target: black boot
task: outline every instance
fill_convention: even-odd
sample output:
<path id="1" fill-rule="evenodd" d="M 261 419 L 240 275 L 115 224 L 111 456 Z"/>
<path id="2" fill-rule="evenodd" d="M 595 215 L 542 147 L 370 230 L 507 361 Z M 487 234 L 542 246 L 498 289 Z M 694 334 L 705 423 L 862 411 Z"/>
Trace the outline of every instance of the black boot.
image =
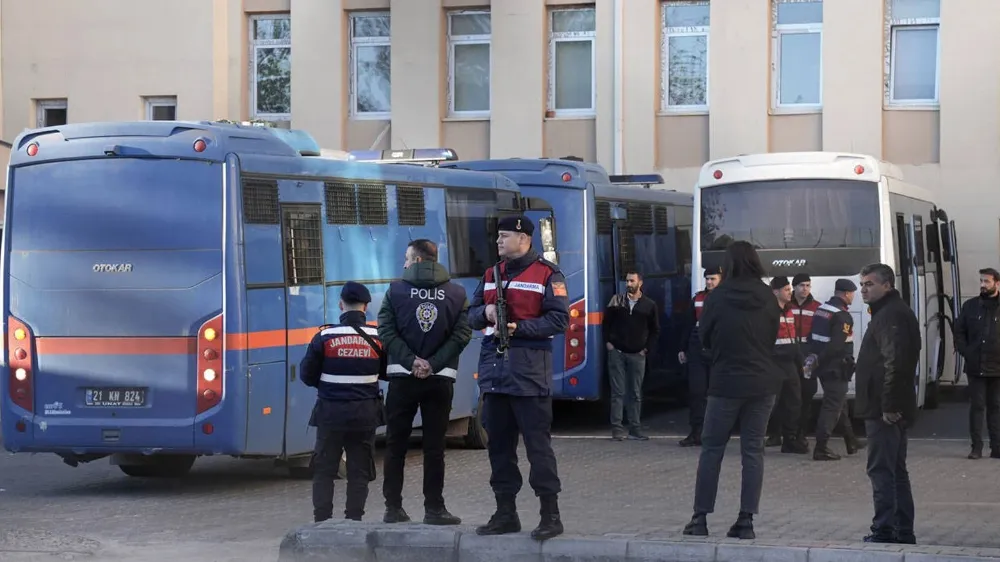
<path id="1" fill-rule="evenodd" d="M 967 457 L 972 460 L 977 460 L 982 458 L 983 449 L 981 446 L 977 447 L 978 446 L 973 445 L 971 451 Z"/>
<path id="2" fill-rule="evenodd" d="M 814 450 L 813 456 L 813 460 L 820 461 L 825 461 L 840 460 L 842 457 L 827 447 L 827 440 L 817 440 Z"/>
<path id="3" fill-rule="evenodd" d="M 423 521 L 424 524 L 445 526 L 452 525 L 457 525 L 461 524 L 461 519 L 458 517 L 452 514 L 443 506 L 431 508 L 425 508 L 425 515 Z"/>
<path id="4" fill-rule="evenodd" d="M 740 512 L 736 521 L 727 533 L 727 537 L 732 538 L 736 538 L 744 540 L 751 540 L 755 539 L 755 533 L 753 527 L 752 514 L 744 512 Z"/>
<path id="5" fill-rule="evenodd" d="M 496 499 L 497 507 L 496 511 L 487 524 L 476 528 L 477 535 L 499 535 L 513 533 L 517 533 L 521 531 L 521 524 L 516 509 L 515 495 L 497 494 Z"/>
<path id="6" fill-rule="evenodd" d="M 680 447 L 688 447 L 701 446 L 701 427 L 693 427 L 689 435 L 679 442 Z"/>
<path id="7" fill-rule="evenodd" d="M 765 443 L 765 447 L 778 447 L 782 445 L 782 440 L 780 436 L 776 435 L 771 435 L 766 438 Z"/>
<path id="8" fill-rule="evenodd" d="M 388 524 L 397 523 L 409 522 L 410 518 L 403 508 L 400 506 L 387 506 L 383 519 L 383 522 Z"/>
<path id="9" fill-rule="evenodd" d="M 808 444 L 798 440 L 796 436 L 792 435 L 785 437 L 781 447 L 781 453 L 800 454 L 807 454 L 809 451 Z"/>
<path id="10" fill-rule="evenodd" d="M 849 422 L 845 424 L 844 438 L 847 455 L 852 455 L 863 449 L 867 446 L 867 442 L 864 440 L 859 440 L 856 436 Z"/>
<path id="11" fill-rule="evenodd" d="M 707 519 L 706 514 L 696 512 L 689 523 L 684 527 L 683 532 L 684 535 L 695 536 L 708 536 L 709 532 L 707 526 Z"/>
<path id="12" fill-rule="evenodd" d="M 541 509 L 540 507 L 540 521 L 538 525 L 530 534 L 533 539 L 541 541 L 549 539 L 562 534 L 564 530 L 560 517 L 557 499 L 556 495 L 540 496 Z"/>

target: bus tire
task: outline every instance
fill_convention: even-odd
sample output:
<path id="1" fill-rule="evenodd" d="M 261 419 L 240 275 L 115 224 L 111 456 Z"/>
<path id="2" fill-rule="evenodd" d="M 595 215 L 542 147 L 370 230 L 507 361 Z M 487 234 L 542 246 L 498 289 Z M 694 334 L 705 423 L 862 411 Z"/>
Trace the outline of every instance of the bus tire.
<path id="1" fill-rule="evenodd" d="M 924 409 L 929 410 L 934 410 L 938 408 L 940 404 L 940 398 L 939 394 L 940 390 L 940 383 L 936 381 L 928 384 L 925 389 L 924 405 Z"/>
<path id="2" fill-rule="evenodd" d="M 469 419 L 467 434 L 464 439 L 466 448 L 479 450 L 486 449 L 488 442 L 488 435 L 483 424 L 482 418 L 483 412 L 483 398 L 481 394 L 478 403 L 476 415 Z"/>
<path id="3" fill-rule="evenodd" d="M 195 461 L 195 455 L 164 455 L 150 459 L 149 464 L 129 465 L 119 465 L 119 469 L 125 474 L 132 477 L 151 478 L 180 478 L 189 473 Z"/>

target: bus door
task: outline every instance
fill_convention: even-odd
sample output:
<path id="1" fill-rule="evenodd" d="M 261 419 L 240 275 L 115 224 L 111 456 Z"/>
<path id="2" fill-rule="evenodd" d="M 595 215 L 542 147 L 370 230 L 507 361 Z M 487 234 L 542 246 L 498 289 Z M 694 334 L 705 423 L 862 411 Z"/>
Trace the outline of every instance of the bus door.
<path id="1" fill-rule="evenodd" d="M 322 213 L 320 204 L 297 204 L 282 204 L 282 243 L 284 255 L 287 346 L 286 354 L 287 367 L 286 406 L 284 454 L 290 456 L 306 453 L 313 449 L 314 436 L 310 434 L 308 423 L 316 397 L 316 390 L 305 385 L 298 379 L 298 367 L 317 328 L 325 323 L 325 285 L 322 231 Z"/>
<path id="2" fill-rule="evenodd" d="M 925 325 L 923 302 L 926 297 L 926 288 L 921 273 L 923 269 L 922 242 L 922 218 L 916 215 L 909 215 L 897 212 L 895 228 L 898 248 L 896 260 L 896 270 L 899 276 L 899 282 L 898 289 L 902 297 L 916 315 L 921 326 Z M 924 372 L 924 359 L 919 359 L 914 381 L 918 404 L 923 404 L 925 386 L 920 379 Z M 918 251 L 917 240 L 921 240 L 920 251 Z"/>

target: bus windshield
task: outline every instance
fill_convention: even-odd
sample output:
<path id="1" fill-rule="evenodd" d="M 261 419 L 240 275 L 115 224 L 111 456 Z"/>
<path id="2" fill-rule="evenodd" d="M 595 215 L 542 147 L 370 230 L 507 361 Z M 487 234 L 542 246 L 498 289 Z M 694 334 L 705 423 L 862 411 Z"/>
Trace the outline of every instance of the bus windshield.
<path id="1" fill-rule="evenodd" d="M 748 240 L 759 250 L 853 248 L 877 248 L 879 244 L 879 207 L 877 182 L 835 179 L 793 179 L 745 182 L 701 188 L 701 251 L 723 250 L 733 240 Z"/>

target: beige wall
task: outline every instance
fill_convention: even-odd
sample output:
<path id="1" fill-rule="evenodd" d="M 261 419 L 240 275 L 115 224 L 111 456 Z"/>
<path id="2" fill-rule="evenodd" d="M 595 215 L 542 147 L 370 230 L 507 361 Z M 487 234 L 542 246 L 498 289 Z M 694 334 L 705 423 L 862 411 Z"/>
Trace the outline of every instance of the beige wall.
<path id="1" fill-rule="evenodd" d="M 663 113 L 661 106 L 663 49 L 660 0 L 313 0 L 175 0 L 168 11 L 161 4 L 131 0 L 92 0 L 85 2 L 0 0 L 0 130 L 7 141 L 35 123 L 35 98 L 68 98 L 70 121 L 143 119 L 142 96 L 177 95 L 179 119 L 249 118 L 248 15 L 260 13 L 292 13 L 292 126 L 310 131 L 324 147 L 344 149 L 437 146 L 454 147 L 464 159 L 577 155 L 614 168 L 616 128 L 621 127 L 623 173 L 663 173 L 668 188 L 689 191 L 705 160 L 758 151 L 812 150 L 851 151 L 876 155 L 900 165 L 910 181 L 934 190 L 958 224 L 966 272 L 1000 260 L 1000 39 L 992 24 L 1000 18 L 1000 3 L 995 0 L 941 1 L 939 107 L 891 109 L 884 104 L 886 26 L 883 0 L 827 0 L 824 5 L 822 110 L 789 114 L 772 110 L 772 13 L 769 0 L 714 0 L 710 3 L 708 112 L 689 114 Z M 546 116 L 549 79 L 549 8 L 586 5 L 596 7 L 595 55 L 596 111 L 588 116 Z M 392 118 L 379 120 L 354 119 L 349 109 L 347 12 L 373 9 L 392 10 Z M 447 10 L 491 7 L 492 13 L 491 115 L 456 119 L 448 114 Z M 615 5 L 622 5 L 621 122 L 615 120 Z M 36 22 L 45 15 L 45 41 L 39 41 Z"/>

